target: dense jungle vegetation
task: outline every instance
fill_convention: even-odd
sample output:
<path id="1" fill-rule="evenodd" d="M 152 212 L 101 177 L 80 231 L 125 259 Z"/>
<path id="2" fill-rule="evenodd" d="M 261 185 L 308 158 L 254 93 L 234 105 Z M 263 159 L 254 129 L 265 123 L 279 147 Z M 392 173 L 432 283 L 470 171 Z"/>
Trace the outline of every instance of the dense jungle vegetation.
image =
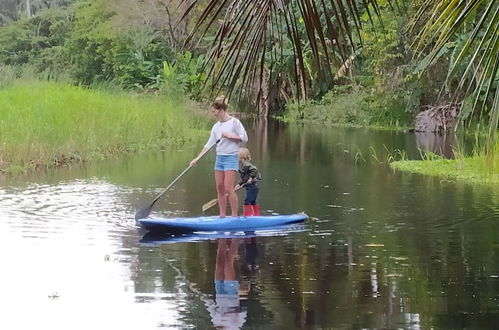
<path id="1" fill-rule="evenodd" d="M 214 94 L 227 93 L 238 109 L 258 115 L 280 117 L 285 119 L 360 126 L 413 127 L 416 116 L 424 110 L 436 109 L 443 113 L 443 129 L 477 130 L 487 134 L 487 144 L 476 147 L 489 154 L 495 153 L 499 113 L 499 3 L 492 0 L 457 1 L 451 0 L 371 0 L 367 1 L 279 0 L 246 1 L 120 0 L 5 0 L 0 5 L 0 88 L 6 88 L 18 80 L 34 78 L 83 87 L 125 90 L 132 94 L 156 95 L 178 99 L 179 95 L 198 101 L 209 100 Z"/>

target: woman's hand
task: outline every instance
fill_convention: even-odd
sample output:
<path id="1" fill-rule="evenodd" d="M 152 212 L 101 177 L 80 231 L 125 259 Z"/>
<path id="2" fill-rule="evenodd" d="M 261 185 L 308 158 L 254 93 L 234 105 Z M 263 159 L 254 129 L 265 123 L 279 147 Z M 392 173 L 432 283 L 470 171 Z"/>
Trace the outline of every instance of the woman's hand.
<path id="1" fill-rule="evenodd" d="M 198 159 L 196 158 L 195 158 L 190 162 L 189 166 L 192 167 L 197 165 L 197 163 Z"/>
<path id="2" fill-rule="evenodd" d="M 236 134 L 225 132 L 224 131 L 221 135 L 221 138 L 224 138 L 232 140 L 241 141 L 241 138 Z"/>

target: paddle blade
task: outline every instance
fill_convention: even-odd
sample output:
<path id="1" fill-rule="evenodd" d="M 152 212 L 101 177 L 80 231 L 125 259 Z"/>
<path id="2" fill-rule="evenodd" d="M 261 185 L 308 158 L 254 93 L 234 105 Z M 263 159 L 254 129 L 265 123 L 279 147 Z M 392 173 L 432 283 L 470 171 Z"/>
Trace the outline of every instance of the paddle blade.
<path id="1" fill-rule="evenodd" d="M 202 212 L 204 212 L 214 206 L 218 203 L 218 199 L 214 199 L 206 203 L 202 206 Z"/>
<path id="2" fill-rule="evenodd" d="M 152 210 L 153 204 L 152 204 L 148 206 L 144 208 L 143 208 L 136 212 L 135 216 L 135 220 L 143 219 L 148 217 Z"/>

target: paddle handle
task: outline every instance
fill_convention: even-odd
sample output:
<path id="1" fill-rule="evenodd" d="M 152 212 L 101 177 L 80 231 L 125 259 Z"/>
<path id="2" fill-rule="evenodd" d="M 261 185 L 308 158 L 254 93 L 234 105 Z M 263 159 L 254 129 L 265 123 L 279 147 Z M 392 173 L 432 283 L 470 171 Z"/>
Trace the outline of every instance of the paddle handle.
<path id="1" fill-rule="evenodd" d="M 155 198 L 148 206 L 136 212 L 135 217 L 136 220 L 148 217 L 154 205 L 170 187 L 171 187 L 189 170 L 194 166 L 190 165 L 178 176 L 164 189 Z M 217 145 L 220 140 L 219 138 L 215 143 L 203 152 L 198 158 L 198 160 L 202 158 L 207 152 L 213 148 L 213 146 Z"/>

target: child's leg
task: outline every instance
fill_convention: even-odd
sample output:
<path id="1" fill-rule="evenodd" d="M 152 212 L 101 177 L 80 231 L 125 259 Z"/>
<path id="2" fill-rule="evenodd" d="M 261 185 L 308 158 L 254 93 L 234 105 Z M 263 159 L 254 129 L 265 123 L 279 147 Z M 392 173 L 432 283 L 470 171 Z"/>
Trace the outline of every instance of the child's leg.
<path id="1" fill-rule="evenodd" d="M 253 209 L 252 205 L 243 205 L 243 216 L 248 217 L 248 216 L 252 216 L 253 214 Z"/>
<path id="2" fill-rule="evenodd" d="M 251 215 L 259 215 L 259 206 L 254 204 L 256 204 L 256 200 L 258 193 L 259 189 L 256 185 L 252 185 L 248 187 L 247 186 L 246 193 L 245 206 L 249 206 L 252 210 L 247 212 L 251 212 Z"/>
<path id="3" fill-rule="evenodd" d="M 252 209 L 254 217 L 255 216 L 259 216 L 260 214 L 260 206 L 257 204 L 253 205 L 252 204 Z"/>

